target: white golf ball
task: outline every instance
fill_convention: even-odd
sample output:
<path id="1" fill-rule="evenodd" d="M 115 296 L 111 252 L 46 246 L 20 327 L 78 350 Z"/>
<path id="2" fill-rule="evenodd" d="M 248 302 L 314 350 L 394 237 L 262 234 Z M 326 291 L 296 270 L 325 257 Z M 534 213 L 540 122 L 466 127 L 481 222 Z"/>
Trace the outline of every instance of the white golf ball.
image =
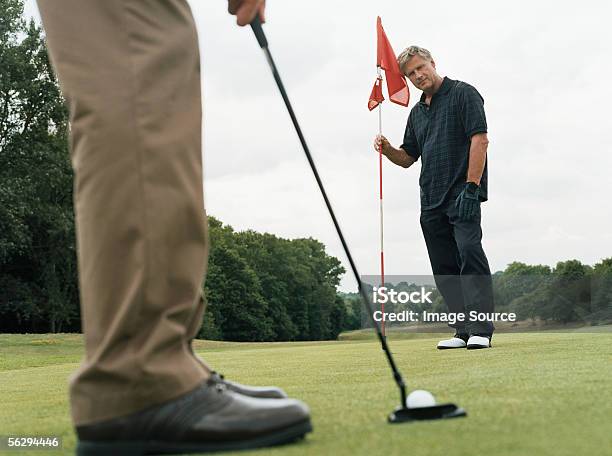
<path id="1" fill-rule="evenodd" d="M 413 390 L 408 396 L 406 400 L 406 406 L 409 408 L 420 408 L 434 406 L 436 403 L 434 396 L 429 392 L 425 390 Z"/>

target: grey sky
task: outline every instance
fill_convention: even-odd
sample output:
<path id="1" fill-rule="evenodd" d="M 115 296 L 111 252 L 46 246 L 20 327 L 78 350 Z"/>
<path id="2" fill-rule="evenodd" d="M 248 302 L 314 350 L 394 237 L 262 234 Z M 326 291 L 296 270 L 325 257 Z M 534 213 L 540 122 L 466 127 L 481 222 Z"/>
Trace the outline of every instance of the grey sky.
<path id="1" fill-rule="evenodd" d="M 396 52 L 413 43 L 431 50 L 440 74 L 472 83 L 484 97 L 489 127 L 489 201 L 483 205 L 484 246 L 493 270 L 501 270 L 511 261 L 554 265 L 557 261 L 575 258 L 590 264 L 612 255 L 612 177 L 611 118 L 607 109 L 612 100 L 610 45 L 612 34 L 608 21 L 612 9 L 608 3 L 592 0 L 579 2 L 527 1 L 500 2 L 480 1 L 426 3 L 426 9 L 417 10 L 412 2 L 288 1 L 268 1 L 266 30 L 274 56 L 361 273 L 378 274 L 379 229 L 377 185 L 377 157 L 371 145 L 378 128 L 377 114 L 366 109 L 367 100 L 375 75 L 375 19 L 378 14 Z M 208 212 L 239 230 L 251 228 L 289 238 L 311 236 L 327 244 L 329 253 L 346 261 L 263 56 L 248 28 L 237 28 L 222 1 L 191 0 L 192 8 L 198 23 L 203 64 L 205 127 L 205 197 Z M 427 274 L 431 272 L 419 225 L 418 165 L 406 170 L 385 162 L 384 172 L 386 273 L 398 275 Z M 409 109 L 383 103 L 383 132 L 395 146 L 400 145 Z M 348 273 L 341 286 L 348 291 L 356 288 Z M 37 15 L 34 1 L 27 0 L 26 13 Z M 411 108 L 421 93 L 411 86 Z"/>

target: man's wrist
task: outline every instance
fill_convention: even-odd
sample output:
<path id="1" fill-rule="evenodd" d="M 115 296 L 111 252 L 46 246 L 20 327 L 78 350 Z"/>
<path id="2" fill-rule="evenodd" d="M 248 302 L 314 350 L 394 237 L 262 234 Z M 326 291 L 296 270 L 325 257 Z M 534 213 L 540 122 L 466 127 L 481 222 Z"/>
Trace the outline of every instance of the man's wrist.
<path id="1" fill-rule="evenodd" d="M 467 181 L 469 182 L 466 182 L 465 190 L 466 194 L 467 194 L 473 197 L 477 197 L 479 196 L 480 188 L 478 184 L 472 181 Z"/>

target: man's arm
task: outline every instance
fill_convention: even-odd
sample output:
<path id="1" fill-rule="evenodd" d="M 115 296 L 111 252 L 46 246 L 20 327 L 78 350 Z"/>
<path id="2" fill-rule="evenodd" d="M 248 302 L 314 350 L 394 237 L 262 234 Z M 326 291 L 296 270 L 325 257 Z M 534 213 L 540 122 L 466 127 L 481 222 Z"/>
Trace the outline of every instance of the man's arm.
<path id="1" fill-rule="evenodd" d="M 393 163 L 399 166 L 406 168 L 410 167 L 414 163 L 416 162 L 416 159 L 407 153 L 404 149 L 400 148 L 396 148 L 392 146 L 384 136 L 378 135 L 375 140 L 374 145 L 374 149 L 378 151 L 382 143 L 382 153 Z"/>
<path id="2" fill-rule="evenodd" d="M 409 155 L 408 155 L 406 151 L 400 148 L 396 149 L 397 148 L 390 147 L 388 151 L 384 155 L 392 162 L 397 165 L 407 168 L 416 162 L 415 158 Z"/>
<path id="3" fill-rule="evenodd" d="M 476 133 L 471 138 L 471 144 L 469 154 L 469 161 L 466 182 L 473 182 L 479 185 L 483 174 L 487 155 L 488 142 L 487 133 Z"/>

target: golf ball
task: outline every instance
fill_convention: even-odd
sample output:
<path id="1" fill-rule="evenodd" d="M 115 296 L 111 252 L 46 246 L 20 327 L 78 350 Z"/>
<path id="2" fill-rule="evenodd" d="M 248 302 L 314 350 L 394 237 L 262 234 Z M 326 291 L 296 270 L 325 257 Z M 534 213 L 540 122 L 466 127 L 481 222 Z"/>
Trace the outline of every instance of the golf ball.
<path id="1" fill-rule="evenodd" d="M 418 408 L 429 407 L 435 405 L 436 403 L 434 396 L 429 392 L 425 390 L 413 390 L 408 396 L 406 400 L 406 406 L 409 408 Z"/>

